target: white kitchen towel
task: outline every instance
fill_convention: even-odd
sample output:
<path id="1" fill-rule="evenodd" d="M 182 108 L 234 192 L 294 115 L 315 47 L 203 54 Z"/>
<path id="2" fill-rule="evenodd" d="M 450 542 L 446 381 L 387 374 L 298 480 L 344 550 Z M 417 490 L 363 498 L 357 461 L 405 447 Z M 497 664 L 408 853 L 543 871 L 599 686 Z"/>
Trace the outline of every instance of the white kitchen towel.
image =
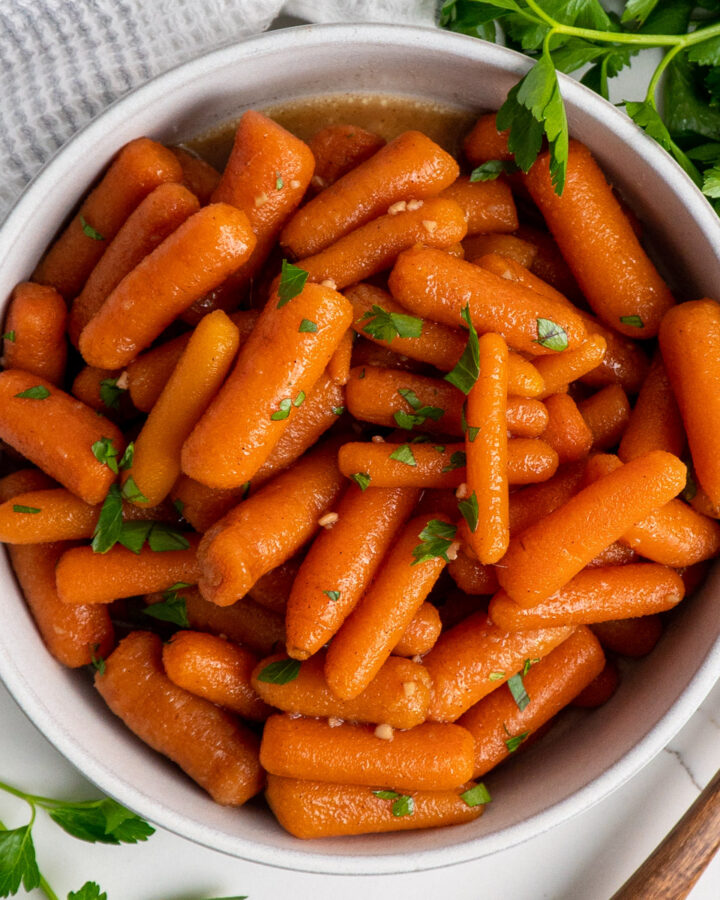
<path id="1" fill-rule="evenodd" d="M 363 21 L 432 24 L 436 0 L 288 0 L 138 0 L 0 0 L 0 217 L 4 216 L 30 179 L 72 135 L 118 97 L 163 71 L 212 49 L 265 30 L 281 11 L 316 22 Z"/>

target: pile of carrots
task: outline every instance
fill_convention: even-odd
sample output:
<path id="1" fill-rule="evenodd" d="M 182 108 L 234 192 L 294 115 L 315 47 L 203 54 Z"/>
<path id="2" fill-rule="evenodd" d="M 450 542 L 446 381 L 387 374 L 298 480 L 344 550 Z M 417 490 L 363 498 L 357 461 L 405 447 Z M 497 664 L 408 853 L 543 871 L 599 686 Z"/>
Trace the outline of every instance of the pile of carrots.
<path id="1" fill-rule="evenodd" d="M 171 758 L 219 803 L 238 807 L 262 790 L 282 827 L 302 838 L 432 827 L 474 820 L 491 799 L 480 777 L 541 737 L 564 706 L 594 707 L 610 699 L 620 678 L 616 657 L 648 654 L 661 635 L 663 615 L 695 588 L 720 547 L 720 307 L 709 298 L 678 304 L 640 243 L 640 228 L 585 147 L 571 140 L 565 193 L 555 194 L 544 154 L 526 175 L 517 170 L 493 115 L 482 116 L 464 143 L 466 175 L 452 156 L 420 132 L 406 132 L 390 142 L 354 126 L 329 126 L 305 144 L 262 113 L 242 116 L 224 173 L 188 152 L 141 137 L 121 149 L 27 281 L 13 291 L 4 327 L 4 370 L 0 375 L 0 433 L 15 469 L 0 481 L 0 534 L 41 636 L 55 659 L 69 667 L 94 666 L 95 687 L 113 712 L 149 746 Z"/>

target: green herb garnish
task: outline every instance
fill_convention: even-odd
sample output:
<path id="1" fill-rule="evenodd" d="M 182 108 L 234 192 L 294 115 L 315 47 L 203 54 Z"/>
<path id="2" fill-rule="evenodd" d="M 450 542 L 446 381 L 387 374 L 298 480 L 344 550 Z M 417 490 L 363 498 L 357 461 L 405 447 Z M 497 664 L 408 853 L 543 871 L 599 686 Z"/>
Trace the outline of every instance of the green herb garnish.
<path id="1" fill-rule="evenodd" d="M 1 338 L 10 342 L 16 342 L 16 334 L 15 330 L 12 330 L 2 334 Z"/>
<path id="2" fill-rule="evenodd" d="M 478 522 L 479 510 L 477 498 L 474 490 L 469 498 L 463 499 L 458 502 L 458 507 L 469 528 L 472 533 L 476 531 Z"/>
<path id="3" fill-rule="evenodd" d="M 620 323 L 633 327 L 638 328 L 644 328 L 644 323 L 640 316 L 636 315 L 630 315 L 626 316 L 620 316 Z"/>
<path id="4" fill-rule="evenodd" d="M 117 379 L 105 379 L 100 382 L 99 392 L 101 400 L 107 408 L 118 409 L 120 399 L 128 390 L 117 386 Z"/>
<path id="5" fill-rule="evenodd" d="M 466 346 L 460 358 L 453 369 L 443 377 L 447 380 L 467 395 L 477 380 L 479 373 L 479 345 L 477 332 L 470 318 L 469 303 L 462 312 L 462 317 L 468 328 L 469 334 Z"/>
<path id="6" fill-rule="evenodd" d="M 417 465 L 413 452 L 409 444 L 402 444 L 395 449 L 389 456 L 389 458 L 400 462 L 412 467 Z"/>
<path id="7" fill-rule="evenodd" d="M 469 177 L 470 182 L 482 182 L 496 180 L 502 173 L 511 173 L 520 171 L 518 167 L 514 162 L 508 160 L 490 160 L 474 168 Z"/>
<path id="8" fill-rule="evenodd" d="M 324 590 L 323 592 L 332 602 L 336 602 L 340 599 L 341 593 L 335 590 Z"/>
<path id="9" fill-rule="evenodd" d="M 414 426 L 424 424 L 427 418 L 437 421 L 444 415 L 444 410 L 441 408 L 423 405 L 415 393 L 412 389 L 400 388 L 397 392 L 407 401 L 414 413 L 408 413 L 404 411 L 397 411 L 394 415 L 394 420 L 399 427 L 410 431 Z"/>
<path id="10" fill-rule="evenodd" d="M 283 420 L 289 417 L 292 405 L 292 398 L 285 398 L 279 402 L 278 410 L 271 414 L 270 418 L 274 421 Z"/>
<path id="11" fill-rule="evenodd" d="M 80 217 L 80 221 L 83 232 L 86 236 L 96 241 L 101 241 L 105 240 L 104 236 L 98 232 L 95 228 L 86 221 L 82 215 Z"/>
<path id="12" fill-rule="evenodd" d="M 358 472 L 350 475 L 350 478 L 354 480 L 363 492 L 368 488 L 371 482 L 371 478 L 368 473 Z"/>
<path id="13" fill-rule="evenodd" d="M 281 276 L 277 291 L 278 297 L 277 308 L 281 308 L 291 300 L 302 292 L 308 277 L 309 273 L 283 259 L 281 267 Z"/>
<path id="14" fill-rule="evenodd" d="M 483 783 L 479 783 L 461 794 L 460 795 L 461 799 L 465 802 L 468 807 L 473 807 L 491 802 L 491 797 L 488 790 Z"/>
<path id="15" fill-rule="evenodd" d="M 303 318 L 301 321 L 298 331 L 301 333 L 316 333 L 318 329 L 317 324 L 309 319 Z"/>
<path id="16" fill-rule="evenodd" d="M 378 305 L 373 304 L 372 308 L 361 317 L 358 322 L 370 320 L 363 328 L 363 332 L 376 340 L 391 343 L 396 337 L 405 338 L 416 338 L 422 335 L 422 319 L 405 314 L 388 312 Z"/>
<path id="17" fill-rule="evenodd" d="M 179 581 L 164 592 L 162 602 L 149 605 L 143 610 L 144 614 L 156 619 L 178 625 L 182 628 L 189 628 L 186 600 L 182 597 L 177 592 L 191 585 Z"/>
<path id="18" fill-rule="evenodd" d="M 418 535 L 422 543 L 416 546 L 412 551 L 414 559 L 412 566 L 431 559 L 440 558 L 449 563 L 447 552 L 455 539 L 457 531 L 457 527 L 440 519 L 431 519 Z"/>
<path id="19" fill-rule="evenodd" d="M 50 395 L 50 391 L 42 385 L 37 385 L 23 391 L 15 395 L 16 398 L 31 399 L 43 400 L 48 398 Z"/>
<path id="20" fill-rule="evenodd" d="M 258 676 L 258 681 L 277 684 L 285 684 L 295 680 L 298 676 L 301 665 L 300 661 L 293 659 L 285 659 L 276 661 L 265 666 L 260 672 Z"/>
<path id="21" fill-rule="evenodd" d="M 117 456 L 117 451 L 111 439 L 103 437 L 91 445 L 92 452 L 96 459 L 102 464 L 107 465 L 110 470 L 118 475 L 119 471 Z"/>
<path id="22" fill-rule="evenodd" d="M 507 680 L 507 685 L 519 710 L 523 711 L 531 701 L 525 689 L 522 678 L 522 674 L 518 673 Z"/>
<path id="23" fill-rule="evenodd" d="M 463 451 L 454 451 L 451 455 L 449 464 L 442 468 L 442 473 L 446 473 L 466 466 L 466 453 Z"/>
<path id="24" fill-rule="evenodd" d="M 537 321 L 538 338 L 533 341 L 544 347 L 551 350 L 560 352 L 566 350 L 568 346 L 567 334 L 561 326 L 548 319 L 538 317 Z"/>
<path id="25" fill-rule="evenodd" d="M 13 504 L 13 513 L 36 514 L 42 511 L 40 508 L 36 508 L 22 505 L 18 504 Z"/>

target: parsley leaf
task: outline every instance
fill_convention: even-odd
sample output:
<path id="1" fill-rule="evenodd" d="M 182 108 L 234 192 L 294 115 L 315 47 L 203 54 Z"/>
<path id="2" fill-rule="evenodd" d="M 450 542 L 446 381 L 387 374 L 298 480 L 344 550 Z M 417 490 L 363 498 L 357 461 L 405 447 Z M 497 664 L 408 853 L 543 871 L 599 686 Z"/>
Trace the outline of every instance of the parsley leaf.
<path id="1" fill-rule="evenodd" d="M 640 316 L 636 315 L 629 315 L 620 317 L 620 322 L 627 325 L 638 328 L 644 328 L 644 323 Z"/>
<path id="2" fill-rule="evenodd" d="M 468 327 L 469 333 L 467 344 L 460 358 L 453 369 L 443 378 L 458 388 L 467 395 L 477 380 L 479 373 L 479 345 L 477 332 L 471 320 L 468 304 L 462 312 L 462 317 Z"/>
<path id="3" fill-rule="evenodd" d="M 101 400 L 106 407 L 118 410 L 120 401 L 123 394 L 127 393 L 127 389 L 122 388 L 117 385 L 118 378 L 112 379 L 103 379 L 100 383 L 99 391 Z"/>
<path id="4" fill-rule="evenodd" d="M 100 241 L 105 240 L 104 236 L 98 232 L 95 228 L 86 221 L 82 214 L 80 217 L 80 223 L 84 234 L 93 240 Z"/>
<path id="5" fill-rule="evenodd" d="M 471 183 L 490 181 L 497 179 L 502 173 L 511 173 L 519 171 L 518 166 L 510 160 L 489 160 L 476 167 L 471 173 L 469 179 Z"/>
<path id="6" fill-rule="evenodd" d="M 130 441 L 128 444 L 119 462 L 119 469 L 124 470 L 132 466 L 134 455 L 134 442 Z"/>
<path id="7" fill-rule="evenodd" d="M 129 476 L 125 482 L 122 489 L 122 496 L 131 502 L 148 503 L 148 499 L 142 493 L 137 486 L 133 477 Z"/>
<path id="8" fill-rule="evenodd" d="M 339 406 L 341 407 L 333 407 L 332 411 L 334 415 L 339 416 L 343 415 L 345 411 L 345 407 L 343 406 Z"/>
<path id="9" fill-rule="evenodd" d="M 151 550 L 155 552 L 161 552 L 183 550 L 188 549 L 190 545 L 188 540 L 182 533 L 172 526 L 166 523 L 160 522 L 154 522 L 147 538 L 148 544 Z"/>
<path id="10" fill-rule="evenodd" d="M 474 490 L 470 497 L 459 501 L 458 507 L 471 532 L 475 532 L 477 528 L 479 511 L 476 494 Z"/>
<path id="11" fill-rule="evenodd" d="M 437 421 L 444 415 L 444 409 L 430 406 L 423 406 L 413 390 L 405 388 L 401 388 L 397 391 L 408 403 L 414 412 L 412 414 L 404 411 L 397 411 L 394 415 L 395 421 L 399 427 L 410 431 L 416 425 L 423 425 L 427 418 Z"/>
<path id="12" fill-rule="evenodd" d="M 284 185 L 284 180 L 279 172 L 277 174 L 276 172 L 275 189 L 279 191 L 283 189 Z"/>
<path id="13" fill-rule="evenodd" d="M 121 545 L 135 554 L 139 554 L 144 544 L 148 537 L 153 526 L 153 520 L 123 521 L 118 541 Z"/>
<path id="14" fill-rule="evenodd" d="M 413 453 L 409 444 L 402 444 L 395 449 L 389 456 L 389 458 L 403 463 L 414 468 L 417 464 Z"/>
<path id="15" fill-rule="evenodd" d="M 144 614 L 161 621 L 166 621 L 184 628 L 189 628 L 186 602 L 185 598 L 179 596 L 178 591 L 191 585 L 179 581 L 163 593 L 163 602 L 151 604 L 143 610 Z"/>
<path id="16" fill-rule="evenodd" d="M 489 680 L 493 682 L 496 681 L 503 680 L 505 677 L 505 672 L 499 671 L 494 671 L 489 674 Z"/>
<path id="17" fill-rule="evenodd" d="M 88 881 L 77 892 L 69 891 L 67 900 L 107 900 L 107 893 L 103 891 L 97 883 Z"/>
<path id="18" fill-rule="evenodd" d="M 18 504 L 13 504 L 13 513 L 33 514 L 37 514 L 43 511 L 39 508 L 35 508 Z"/>
<path id="19" fill-rule="evenodd" d="M 92 548 L 95 553 L 105 553 L 119 540 L 122 530 L 123 523 L 122 518 L 122 496 L 118 484 L 112 484 L 102 506 L 99 518 L 93 534 Z"/>
<path id="20" fill-rule="evenodd" d="M 398 792 L 387 790 L 381 789 L 383 790 L 376 790 L 372 791 L 373 794 L 381 799 L 392 800 L 399 798 L 401 796 Z"/>
<path id="21" fill-rule="evenodd" d="M 705 195 L 714 199 L 720 198 L 720 166 L 716 165 L 704 171 L 702 190 Z"/>
<path id="22" fill-rule="evenodd" d="M 10 342 L 16 342 L 16 334 L 15 330 L 12 330 L 2 334 L 1 339 L 6 340 Z"/>
<path id="23" fill-rule="evenodd" d="M 525 689 L 522 679 L 522 674 L 518 673 L 507 680 L 507 685 L 520 711 L 523 711 L 529 703 L 530 699 Z"/>
<path id="24" fill-rule="evenodd" d="M 448 562 L 447 552 L 456 537 L 457 529 L 454 525 L 438 519 L 433 519 L 428 521 L 425 527 L 418 535 L 422 543 L 416 546 L 412 552 L 414 559 L 412 566 L 431 559 L 440 558 Z"/>
<path id="25" fill-rule="evenodd" d="M 471 788 L 460 794 L 461 799 L 465 802 L 468 807 L 473 807 L 491 802 L 491 797 L 488 790 L 483 783 L 479 783 Z"/>
<path id="26" fill-rule="evenodd" d="M 92 444 L 91 449 L 94 456 L 101 464 L 107 465 L 110 470 L 116 474 L 120 473 L 119 472 L 117 457 L 117 451 L 111 439 L 103 437 Z"/>
<path id="27" fill-rule="evenodd" d="M 301 293 L 307 280 L 309 273 L 283 259 L 281 267 L 281 276 L 277 291 L 278 297 L 277 309 L 285 305 L 292 299 Z"/>
<path id="28" fill-rule="evenodd" d="M 510 734 L 505 723 L 503 723 L 503 727 L 507 736 L 505 743 L 509 753 L 514 753 L 529 735 L 529 731 L 526 731 L 514 736 Z"/>
<path id="29" fill-rule="evenodd" d="M 414 801 L 412 797 L 408 795 L 402 795 L 395 800 L 392 806 L 392 815 L 396 817 L 400 817 L 414 814 Z"/>
<path id="30" fill-rule="evenodd" d="M 538 338 L 534 341 L 548 349 L 560 352 L 566 350 L 568 346 L 567 334 L 561 326 L 551 320 L 543 318 L 537 318 Z"/>
<path id="31" fill-rule="evenodd" d="M 0 896 L 5 897 L 16 894 L 21 884 L 27 892 L 39 886 L 41 877 L 37 866 L 34 845 L 31 832 L 32 822 L 28 825 L 12 830 L 0 830 Z"/>
<path id="32" fill-rule="evenodd" d="M 295 680 L 298 676 L 301 665 L 300 661 L 293 659 L 285 659 L 273 662 L 264 667 L 257 676 L 258 681 L 277 684 L 285 684 Z"/>
<path id="33" fill-rule="evenodd" d="M 336 602 L 340 599 L 341 593 L 336 590 L 324 590 L 323 592 L 332 602 Z"/>
<path id="34" fill-rule="evenodd" d="M 371 320 L 363 327 L 363 332 L 379 341 L 391 342 L 395 337 L 408 338 L 416 338 L 422 335 L 422 319 L 409 315 L 385 311 L 381 306 L 373 304 L 372 309 L 364 314 L 358 321 Z"/>
<path id="35" fill-rule="evenodd" d="M 41 385 L 37 385 L 27 389 L 15 395 L 16 398 L 44 400 L 50 396 L 50 391 L 45 387 Z"/>
<path id="36" fill-rule="evenodd" d="M 450 463 L 442 469 L 442 473 L 449 472 L 465 466 L 466 464 L 466 453 L 462 451 L 456 451 L 451 454 Z"/>
<path id="37" fill-rule="evenodd" d="M 371 482 L 371 478 L 369 474 L 361 472 L 350 474 L 350 478 L 353 479 L 363 492 L 369 487 Z"/>
<path id="38" fill-rule="evenodd" d="M 270 419 L 274 421 L 285 420 L 289 415 L 293 404 L 291 398 L 285 398 L 279 402 L 278 410 L 271 414 Z"/>
<path id="39" fill-rule="evenodd" d="M 306 398 L 306 395 L 304 391 L 300 391 L 292 404 L 295 408 L 300 407 Z"/>
<path id="40" fill-rule="evenodd" d="M 95 644 L 92 649 L 91 658 L 91 665 L 100 675 L 104 675 L 106 668 L 106 660 L 101 656 L 96 656 L 97 651 L 99 648 L 100 644 Z"/>
<path id="41" fill-rule="evenodd" d="M 625 101 L 625 108 L 631 119 L 675 158 L 675 159 L 690 176 L 696 184 L 701 185 L 701 178 L 697 168 L 673 139 L 666 125 L 651 100 L 647 100 L 640 102 Z"/>
<path id="42" fill-rule="evenodd" d="M 309 319 L 303 318 L 298 329 L 299 333 L 316 333 L 318 329 L 317 324 Z"/>
<path id="43" fill-rule="evenodd" d="M 133 844 L 145 840 L 154 833 L 154 829 L 144 820 L 110 798 L 104 798 L 100 800 L 76 803 L 55 801 L 53 806 L 48 809 L 49 816 L 66 832 L 76 838 L 93 843 L 114 844 L 129 843 Z"/>
<path id="44" fill-rule="evenodd" d="M 639 26 L 642 25 L 653 10 L 658 5 L 658 0 L 627 0 L 626 5 L 621 18 L 621 24 L 633 23 Z"/>

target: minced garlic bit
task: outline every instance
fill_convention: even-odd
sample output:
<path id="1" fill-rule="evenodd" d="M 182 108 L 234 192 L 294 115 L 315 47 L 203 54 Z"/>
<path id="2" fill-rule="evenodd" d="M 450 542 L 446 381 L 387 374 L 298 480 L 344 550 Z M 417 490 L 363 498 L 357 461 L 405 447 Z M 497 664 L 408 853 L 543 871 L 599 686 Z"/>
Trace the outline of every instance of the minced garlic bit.
<path id="1" fill-rule="evenodd" d="M 383 740 L 392 741 L 394 736 L 394 731 L 393 727 L 388 724 L 381 724 L 376 727 L 374 732 L 375 736 Z"/>
<path id="2" fill-rule="evenodd" d="M 121 374 L 116 381 L 116 387 L 124 390 L 129 387 L 129 376 L 127 370 L 124 370 Z"/>
<path id="3" fill-rule="evenodd" d="M 378 443 L 383 443 L 385 442 L 385 438 L 383 436 L 379 435 L 373 435 L 371 438 L 371 442 Z"/>
<path id="4" fill-rule="evenodd" d="M 268 198 L 267 194 L 263 192 L 254 198 L 254 204 L 256 208 L 262 206 L 268 202 Z"/>
<path id="5" fill-rule="evenodd" d="M 295 189 L 297 189 L 301 187 L 301 183 L 298 179 L 294 179 L 289 182 L 289 184 L 290 188 Z"/>
<path id="6" fill-rule="evenodd" d="M 417 654 L 412 657 L 411 656 L 411 661 L 415 663 L 422 663 L 422 656 Z"/>
<path id="7" fill-rule="evenodd" d="M 328 185 L 327 181 L 320 176 L 314 175 L 311 180 L 312 186 L 322 189 Z"/>
<path id="8" fill-rule="evenodd" d="M 339 518 L 338 513 L 334 512 L 329 512 L 321 517 L 318 521 L 318 525 L 325 528 L 332 528 Z"/>
<path id="9" fill-rule="evenodd" d="M 423 227 L 431 234 L 435 232 L 437 228 L 437 222 L 434 220 L 423 220 L 422 223 Z"/>
<path id="10" fill-rule="evenodd" d="M 460 547 L 460 542 L 455 541 L 447 548 L 446 554 L 449 560 L 452 561 L 456 560 L 457 558 Z"/>
<path id="11" fill-rule="evenodd" d="M 407 211 L 415 211 L 423 206 L 423 200 L 414 199 L 407 202 Z"/>
<path id="12" fill-rule="evenodd" d="M 402 685 L 404 694 L 407 699 L 415 695 L 417 686 L 415 682 L 404 682 Z"/>
<path id="13" fill-rule="evenodd" d="M 467 483 L 462 483 L 456 488 L 455 495 L 457 499 L 464 499 L 468 497 L 468 487 Z"/>
<path id="14" fill-rule="evenodd" d="M 407 204 L 405 200 L 401 200 L 394 203 L 388 208 L 387 213 L 389 215 L 396 215 L 401 212 L 405 211 L 407 208 Z"/>
<path id="15" fill-rule="evenodd" d="M 337 285 L 335 281 L 331 279 L 326 279 L 319 283 L 325 287 L 335 290 L 337 289 Z"/>
<path id="16" fill-rule="evenodd" d="M 336 717 L 328 717 L 328 723 L 329 727 L 334 728 L 341 726 L 343 723 L 343 719 Z"/>

